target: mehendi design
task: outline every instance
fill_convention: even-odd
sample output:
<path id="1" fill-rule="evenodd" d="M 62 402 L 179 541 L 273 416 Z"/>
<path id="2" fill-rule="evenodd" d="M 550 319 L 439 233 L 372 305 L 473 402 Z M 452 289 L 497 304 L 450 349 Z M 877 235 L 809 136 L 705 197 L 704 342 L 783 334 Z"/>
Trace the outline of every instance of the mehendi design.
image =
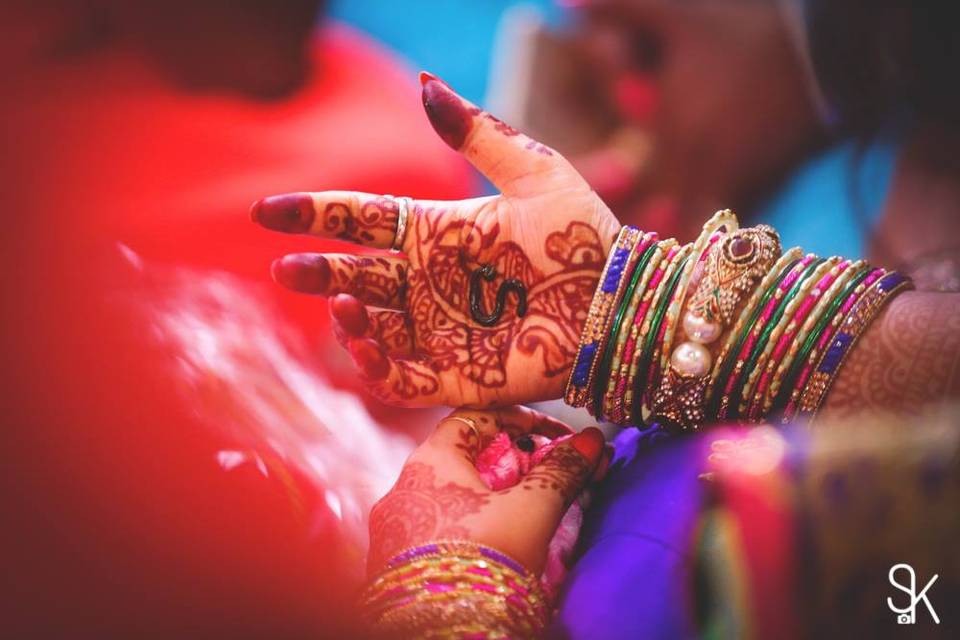
<path id="1" fill-rule="evenodd" d="M 347 241 L 364 244 L 381 243 L 392 240 L 396 232 L 399 216 L 399 208 L 395 199 L 386 197 L 379 197 L 360 203 L 358 210 L 342 202 L 330 202 L 323 208 L 321 225 L 324 235 Z"/>
<path id="2" fill-rule="evenodd" d="M 412 266 L 408 275 L 407 307 L 416 342 L 414 353 L 424 356 L 436 373 L 454 370 L 480 387 L 497 388 L 506 384 L 506 359 L 512 350 L 527 356 L 540 355 L 544 376 L 551 377 L 564 373 L 572 362 L 585 312 L 582 303 L 596 285 L 603 260 L 603 250 L 599 236 L 589 225 L 572 221 L 564 231 L 551 233 L 546 240 L 545 255 L 560 268 L 548 276 L 533 266 L 523 250 L 514 242 L 501 240 L 499 224 L 483 230 L 475 223 L 442 211 L 434 211 L 429 215 L 417 215 L 412 221 L 414 234 L 431 242 L 418 242 L 410 257 Z M 488 264 L 495 274 L 489 286 L 482 287 L 478 299 L 481 309 L 495 309 L 504 282 L 515 280 L 526 284 L 526 310 L 522 316 L 490 326 L 478 326 L 470 313 L 470 274 Z M 413 388 L 406 385 L 396 390 L 403 399 L 412 399 Z"/>
<path id="3" fill-rule="evenodd" d="M 500 320 L 503 314 L 507 296 L 512 292 L 516 294 L 516 316 L 521 319 L 527 312 L 527 293 L 524 284 L 516 279 L 506 279 L 501 283 L 496 295 L 496 303 L 492 312 L 488 314 L 483 307 L 483 294 L 481 281 L 492 282 L 496 277 L 496 272 L 492 265 L 483 265 L 471 273 L 469 294 L 471 317 L 480 324 L 489 327 L 495 326 Z"/>
<path id="4" fill-rule="evenodd" d="M 893 411 L 910 415 L 919 415 L 933 403 L 960 396 L 960 362 L 956 355 L 960 350 L 960 305 L 948 296 L 916 292 L 902 295 L 894 299 L 874 322 L 850 353 L 826 398 L 821 421 L 826 423 L 826 416 L 836 419 L 873 414 L 880 415 Z"/>
<path id="5" fill-rule="evenodd" d="M 571 503 L 578 493 L 583 481 L 591 469 L 591 465 L 585 457 L 569 446 L 560 446 L 546 456 L 540 464 L 536 465 L 524 479 L 521 486 L 526 490 L 537 489 L 543 490 L 550 489 L 559 493 L 567 504 Z"/>
<path id="6" fill-rule="evenodd" d="M 368 570 L 372 572 L 377 570 L 393 555 L 419 541 L 464 538 L 468 532 L 459 522 L 466 516 L 477 513 L 489 502 L 490 494 L 450 482 L 438 486 L 434 470 L 430 465 L 420 462 L 411 462 L 406 465 L 392 490 L 371 509 L 369 527 L 372 544 L 368 558 Z"/>
<path id="7" fill-rule="evenodd" d="M 325 293 L 344 292 L 362 298 L 366 304 L 376 307 L 393 308 L 404 304 L 406 292 L 406 269 L 395 261 L 382 257 L 354 256 L 342 255 L 333 260 L 326 261 L 330 266 L 330 282 Z"/>

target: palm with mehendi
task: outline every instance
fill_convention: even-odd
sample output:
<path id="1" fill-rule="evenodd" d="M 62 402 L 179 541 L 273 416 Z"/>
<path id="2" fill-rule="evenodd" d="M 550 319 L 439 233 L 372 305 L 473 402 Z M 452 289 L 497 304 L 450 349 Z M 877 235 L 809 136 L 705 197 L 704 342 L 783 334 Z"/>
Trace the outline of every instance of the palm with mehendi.
<path id="1" fill-rule="evenodd" d="M 275 262 L 272 273 L 279 282 L 298 291 L 336 296 L 331 306 L 340 339 L 349 350 L 375 395 L 387 403 L 412 406 L 437 404 L 487 406 L 558 398 L 572 365 L 591 296 L 599 280 L 607 252 L 621 224 L 565 158 L 462 99 L 442 81 L 422 73 L 424 108 L 437 133 L 452 147 L 458 150 L 501 191 L 501 195 L 451 202 L 417 200 L 412 203 L 401 253 L 359 256 L 346 254 L 291 254 Z M 331 191 L 273 196 L 254 204 L 252 218 L 269 229 L 336 238 L 379 249 L 390 248 L 396 235 L 399 209 L 395 198 L 354 192 Z M 506 280 L 518 280 L 526 290 L 527 310 L 520 316 L 517 295 L 502 295 L 503 313 L 492 326 L 485 326 L 470 314 L 470 276 L 483 266 L 493 267 L 494 279 L 483 282 L 481 301 L 485 310 L 496 309 L 498 291 Z"/>

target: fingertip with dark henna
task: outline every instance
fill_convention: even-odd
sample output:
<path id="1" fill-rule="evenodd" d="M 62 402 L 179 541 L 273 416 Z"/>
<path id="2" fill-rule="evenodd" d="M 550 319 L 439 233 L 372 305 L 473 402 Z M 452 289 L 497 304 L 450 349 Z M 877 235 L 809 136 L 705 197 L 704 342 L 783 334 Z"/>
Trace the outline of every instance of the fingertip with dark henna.
<path id="1" fill-rule="evenodd" d="M 290 254 L 274 260 L 271 266 L 271 275 L 275 282 L 295 291 L 314 294 L 325 294 L 330 284 L 331 272 L 329 262 L 326 257 L 320 254 Z"/>
<path id="2" fill-rule="evenodd" d="M 303 233 L 311 229 L 315 214 L 313 200 L 309 193 L 295 193 L 268 197 L 254 203 L 251 207 L 250 215 L 251 220 L 268 229 L 288 233 Z"/>
<path id="3" fill-rule="evenodd" d="M 364 305 L 354 296 L 347 294 L 338 294 L 330 301 L 330 311 L 334 320 L 348 336 L 359 337 L 364 335 L 369 325 L 369 316 Z"/>
<path id="4" fill-rule="evenodd" d="M 422 71 L 420 78 L 422 85 L 422 102 L 430 123 L 439 136 L 453 149 L 458 150 L 462 147 L 471 129 L 473 117 L 459 97 L 443 82 L 434 76 Z"/>
<path id="5" fill-rule="evenodd" d="M 348 344 L 348 349 L 354 362 L 364 378 L 374 381 L 385 379 L 389 373 L 390 367 L 389 361 L 376 342 L 370 339 L 351 339 Z"/>
<path id="6" fill-rule="evenodd" d="M 597 427 L 588 427 L 570 439 L 570 445 L 592 464 L 596 464 L 598 461 L 605 444 L 605 439 L 602 432 Z"/>

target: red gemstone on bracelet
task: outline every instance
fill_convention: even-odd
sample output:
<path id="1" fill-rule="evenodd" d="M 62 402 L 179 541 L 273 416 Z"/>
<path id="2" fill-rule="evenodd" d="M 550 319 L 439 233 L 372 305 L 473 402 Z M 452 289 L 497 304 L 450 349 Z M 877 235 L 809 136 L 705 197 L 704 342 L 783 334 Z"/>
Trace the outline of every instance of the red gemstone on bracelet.
<path id="1" fill-rule="evenodd" d="M 742 237 L 737 237 L 731 243 L 730 248 L 730 252 L 733 257 L 738 258 L 744 257 L 750 254 L 753 250 L 753 244 L 748 238 Z"/>

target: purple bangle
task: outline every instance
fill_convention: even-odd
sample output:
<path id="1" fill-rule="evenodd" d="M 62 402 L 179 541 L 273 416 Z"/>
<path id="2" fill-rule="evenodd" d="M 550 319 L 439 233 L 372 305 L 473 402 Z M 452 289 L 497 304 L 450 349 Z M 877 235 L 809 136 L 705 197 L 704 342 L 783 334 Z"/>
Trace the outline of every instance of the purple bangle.
<path id="1" fill-rule="evenodd" d="M 465 543 L 461 542 L 453 542 L 449 543 L 439 542 L 426 544 L 403 551 L 392 558 L 385 564 L 389 568 L 394 568 L 399 565 L 404 564 L 422 557 L 447 553 L 454 553 Z M 502 553 L 494 549 L 471 543 L 467 543 L 474 547 L 480 554 L 489 559 L 506 566 L 523 577 L 527 577 L 529 573 L 523 565 Z"/>

